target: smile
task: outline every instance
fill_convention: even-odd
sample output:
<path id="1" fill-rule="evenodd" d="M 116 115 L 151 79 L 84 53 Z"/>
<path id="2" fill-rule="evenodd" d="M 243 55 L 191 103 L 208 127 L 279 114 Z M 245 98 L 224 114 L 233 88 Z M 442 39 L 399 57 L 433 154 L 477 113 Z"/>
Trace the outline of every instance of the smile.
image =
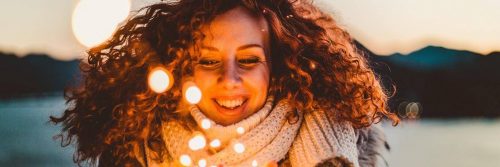
<path id="1" fill-rule="evenodd" d="M 232 110 L 237 108 L 241 106 L 245 103 L 247 99 L 243 98 L 237 98 L 233 99 L 214 99 L 215 102 L 220 106 L 226 109 L 228 109 Z"/>

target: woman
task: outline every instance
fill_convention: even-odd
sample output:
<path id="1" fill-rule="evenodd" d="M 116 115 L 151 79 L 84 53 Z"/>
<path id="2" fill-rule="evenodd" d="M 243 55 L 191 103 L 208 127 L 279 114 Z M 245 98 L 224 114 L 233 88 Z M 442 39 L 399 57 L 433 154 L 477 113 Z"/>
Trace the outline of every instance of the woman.
<path id="1" fill-rule="evenodd" d="M 90 49 L 88 63 L 82 63 L 84 81 L 82 85 L 65 92 L 70 106 L 61 118 L 51 117 L 52 123 L 63 123 L 63 132 L 60 136 L 64 147 L 75 142 L 77 147 L 73 160 L 79 164 L 86 162 L 101 166 L 173 166 L 184 165 L 261 166 L 269 163 L 282 166 L 374 166 L 383 161 L 381 154 L 388 149 L 382 132 L 373 124 L 385 116 L 397 124 L 399 118 L 386 110 L 387 97 L 374 74 L 353 44 L 348 34 L 337 26 L 332 17 L 322 12 L 308 2 L 283 0 L 183 0 L 157 4 L 147 7 L 139 14 L 127 21 L 107 43 Z M 163 93 L 156 93 L 150 90 L 146 82 L 149 72 L 157 66 L 163 66 L 173 75 L 174 81 L 171 89 Z M 202 97 L 198 104 L 190 105 L 183 97 L 183 83 L 194 82 L 201 91 Z M 195 147 L 192 142 L 197 135 L 208 146 Z"/>

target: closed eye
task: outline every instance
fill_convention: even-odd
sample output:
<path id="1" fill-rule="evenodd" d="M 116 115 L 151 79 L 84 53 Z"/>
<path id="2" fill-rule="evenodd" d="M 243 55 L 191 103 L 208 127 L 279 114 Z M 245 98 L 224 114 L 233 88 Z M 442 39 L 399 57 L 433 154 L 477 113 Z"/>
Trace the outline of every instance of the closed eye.
<path id="1" fill-rule="evenodd" d="M 258 58 L 249 58 L 245 59 L 242 59 L 238 60 L 239 63 L 244 64 L 250 64 L 259 63 L 260 61 L 260 59 Z"/>
<path id="2" fill-rule="evenodd" d="M 218 60 L 212 59 L 202 59 L 200 60 L 199 60 L 197 64 L 205 68 L 215 68 L 217 67 L 222 63 Z"/>
<path id="3" fill-rule="evenodd" d="M 252 57 L 248 58 L 243 58 L 238 60 L 238 64 L 242 67 L 253 67 L 257 65 L 262 62 L 260 58 L 258 57 Z"/>

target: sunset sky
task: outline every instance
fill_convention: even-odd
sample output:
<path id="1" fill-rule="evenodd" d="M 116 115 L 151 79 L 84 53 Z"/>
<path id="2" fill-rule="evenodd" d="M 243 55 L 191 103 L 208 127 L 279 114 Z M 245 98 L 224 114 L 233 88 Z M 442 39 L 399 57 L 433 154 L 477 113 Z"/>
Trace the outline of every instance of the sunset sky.
<path id="1" fill-rule="evenodd" d="M 353 35 L 353 37 L 359 41 L 375 53 L 385 55 L 397 52 L 408 53 L 429 45 L 441 46 L 453 49 L 468 50 L 484 54 L 500 50 L 500 1 L 496 0 L 316 0 L 315 2 L 324 9 L 334 14 L 340 25 Z M 77 0 L 27 0 L 23 1 L 0 1 L 0 21 L 2 25 L 0 29 L 0 52 L 12 52 L 22 55 L 32 52 L 49 54 L 59 59 L 67 60 L 82 56 L 86 48 L 76 40 L 71 29 L 71 19 L 73 11 L 78 2 Z M 158 2 L 161 0 L 132 0 L 132 11 L 150 3 Z"/>

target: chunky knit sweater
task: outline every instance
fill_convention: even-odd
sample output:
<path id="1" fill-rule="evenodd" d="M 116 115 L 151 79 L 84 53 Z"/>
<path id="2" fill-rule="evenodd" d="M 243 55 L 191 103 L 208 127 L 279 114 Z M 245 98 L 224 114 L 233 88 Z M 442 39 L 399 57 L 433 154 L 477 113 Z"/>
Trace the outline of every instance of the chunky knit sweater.
<path id="1" fill-rule="evenodd" d="M 367 128 L 357 129 L 353 128 L 350 123 L 334 120 L 334 112 L 320 110 L 308 112 L 304 115 L 300 115 L 295 121 L 290 121 L 288 114 L 294 110 L 285 100 L 279 101 L 273 108 L 273 99 L 269 98 L 264 107 L 253 115 L 237 123 L 227 126 L 219 125 L 209 119 L 195 106 L 191 106 L 191 115 L 200 127 L 210 125 L 210 128 L 187 129 L 178 122 L 172 121 L 165 123 L 163 136 L 167 145 L 168 152 L 174 159 L 160 163 L 152 160 L 147 149 L 143 150 L 147 158 L 139 159 L 144 166 L 182 166 L 182 156 L 187 157 L 191 166 L 199 166 L 198 162 L 204 161 L 202 165 L 245 166 L 260 166 L 270 161 L 279 162 L 279 166 L 305 167 L 310 166 L 386 166 L 384 156 L 389 149 L 382 131 L 376 124 Z M 198 135 L 203 136 L 207 146 L 200 149 L 189 148 L 191 140 Z M 216 148 L 208 146 L 210 142 L 215 140 L 219 141 L 220 145 Z M 242 151 L 236 151 L 235 145 L 243 147 Z"/>

